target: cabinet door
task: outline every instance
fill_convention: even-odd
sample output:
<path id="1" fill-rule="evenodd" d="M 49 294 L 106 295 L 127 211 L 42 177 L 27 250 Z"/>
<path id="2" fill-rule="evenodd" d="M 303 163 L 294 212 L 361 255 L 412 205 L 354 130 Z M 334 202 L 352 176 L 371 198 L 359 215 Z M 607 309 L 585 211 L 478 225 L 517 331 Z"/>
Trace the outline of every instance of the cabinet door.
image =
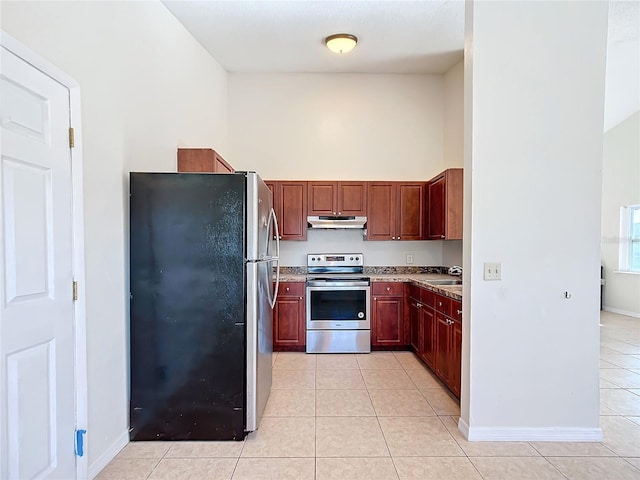
<path id="1" fill-rule="evenodd" d="M 418 356 L 423 350 L 423 340 L 424 336 L 423 331 L 422 313 L 421 311 L 423 307 L 418 300 L 414 298 L 410 298 L 410 342 L 413 350 Z"/>
<path id="2" fill-rule="evenodd" d="M 461 379 L 461 367 L 462 345 L 462 323 L 458 321 L 454 321 L 452 328 L 451 362 L 451 383 L 450 387 L 452 391 L 458 398 L 460 397 Z"/>
<path id="3" fill-rule="evenodd" d="M 323 216 L 338 215 L 337 202 L 337 182 L 314 182 L 316 181 L 308 183 L 308 215 L 315 216 Z"/>
<path id="4" fill-rule="evenodd" d="M 435 314 L 434 309 L 428 306 L 424 306 L 421 310 L 422 331 L 423 333 L 422 344 L 423 348 L 420 352 L 420 356 L 431 369 L 435 371 L 436 341 L 436 329 Z"/>
<path id="5" fill-rule="evenodd" d="M 304 292 L 304 283 L 284 283 L 280 285 L 281 290 L 273 312 L 274 317 L 273 340 L 274 350 L 302 350 L 306 343 L 305 311 Z"/>
<path id="6" fill-rule="evenodd" d="M 450 326 L 447 318 L 441 312 L 435 312 L 435 329 L 436 333 L 435 338 L 436 345 L 435 360 L 435 373 L 445 384 L 449 385 L 451 380 L 450 375 L 450 348 L 451 326 Z"/>
<path id="7" fill-rule="evenodd" d="M 395 296 L 378 296 L 373 298 L 372 339 L 372 345 L 377 346 L 405 345 L 404 334 L 404 298 Z"/>
<path id="8" fill-rule="evenodd" d="M 423 240 L 425 237 L 425 190 L 424 183 L 400 183 L 398 186 L 398 204 L 396 236 L 396 240 Z"/>
<path id="9" fill-rule="evenodd" d="M 367 196 L 366 182 L 338 182 L 337 187 L 337 205 L 338 215 L 366 216 Z"/>
<path id="10" fill-rule="evenodd" d="M 367 190 L 367 240 L 395 240 L 396 204 L 396 190 L 394 182 L 369 182 Z"/>
<path id="11" fill-rule="evenodd" d="M 427 238 L 432 239 L 445 239 L 445 199 L 446 177 L 444 174 L 429 182 L 428 187 L 428 203 Z"/>
<path id="12" fill-rule="evenodd" d="M 278 187 L 278 200 L 280 204 L 280 217 L 278 218 L 281 240 L 306 240 L 307 234 L 307 183 L 303 181 L 301 182 L 291 182 L 283 181 L 277 183 Z"/>

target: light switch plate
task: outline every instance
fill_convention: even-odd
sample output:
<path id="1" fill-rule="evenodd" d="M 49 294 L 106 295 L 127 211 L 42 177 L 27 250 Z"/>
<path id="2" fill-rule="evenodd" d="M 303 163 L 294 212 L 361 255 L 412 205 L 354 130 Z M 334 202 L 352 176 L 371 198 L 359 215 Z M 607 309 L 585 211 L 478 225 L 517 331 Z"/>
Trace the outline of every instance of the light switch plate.
<path id="1" fill-rule="evenodd" d="M 406 254 L 406 263 L 408 264 L 412 264 L 414 263 L 414 259 L 413 254 Z"/>
<path id="2" fill-rule="evenodd" d="M 501 280 L 501 263 L 484 263 L 484 280 Z"/>

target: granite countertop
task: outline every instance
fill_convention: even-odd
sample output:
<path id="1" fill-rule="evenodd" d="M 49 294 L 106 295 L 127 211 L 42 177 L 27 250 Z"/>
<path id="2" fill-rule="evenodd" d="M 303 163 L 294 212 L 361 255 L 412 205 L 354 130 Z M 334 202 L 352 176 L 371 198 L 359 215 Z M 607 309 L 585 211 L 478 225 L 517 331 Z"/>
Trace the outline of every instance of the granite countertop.
<path id="1" fill-rule="evenodd" d="M 444 274 L 428 274 L 406 273 L 387 273 L 385 274 L 368 274 L 372 282 L 401 282 L 412 283 L 421 287 L 426 288 L 442 295 L 458 300 L 462 300 L 462 285 L 434 285 L 429 283 L 430 280 L 440 280 L 445 279 L 449 280 L 456 277 Z M 280 273 L 280 282 L 306 282 L 306 275 L 304 274 Z"/>
<path id="2" fill-rule="evenodd" d="M 429 283 L 430 280 L 449 280 L 458 278 L 445 274 L 407 274 L 398 273 L 394 274 L 370 274 L 371 282 L 402 282 L 411 283 L 430 290 L 445 296 L 461 301 L 462 299 L 462 285 L 434 285 Z"/>

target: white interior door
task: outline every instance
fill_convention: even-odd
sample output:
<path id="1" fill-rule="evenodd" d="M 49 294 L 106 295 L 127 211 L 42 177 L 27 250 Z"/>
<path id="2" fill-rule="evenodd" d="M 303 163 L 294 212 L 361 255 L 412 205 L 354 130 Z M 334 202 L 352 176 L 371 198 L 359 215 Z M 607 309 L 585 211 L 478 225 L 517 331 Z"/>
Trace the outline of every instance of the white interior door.
<path id="1" fill-rule="evenodd" d="M 74 328 L 72 288 L 72 184 L 69 139 L 69 89 L 2 47 L 0 79 L 1 164 L 0 253 L 1 269 L 0 372 L 0 479 L 72 479 L 76 477 L 76 463 L 74 449 L 75 410 L 74 371 Z"/>

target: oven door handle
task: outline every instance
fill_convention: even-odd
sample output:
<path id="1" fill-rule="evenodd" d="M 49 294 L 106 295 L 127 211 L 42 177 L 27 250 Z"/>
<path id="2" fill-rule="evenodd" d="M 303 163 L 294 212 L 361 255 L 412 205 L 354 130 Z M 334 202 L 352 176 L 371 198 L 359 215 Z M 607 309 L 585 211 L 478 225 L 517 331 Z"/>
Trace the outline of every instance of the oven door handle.
<path id="1" fill-rule="evenodd" d="M 327 281 L 321 281 L 307 280 L 306 285 L 313 288 L 318 287 L 322 288 L 325 287 L 331 287 L 333 290 L 336 287 L 342 287 L 342 289 L 349 289 L 353 287 L 370 287 L 370 282 L 360 281 L 349 282 L 339 281 L 335 282 Z"/>

